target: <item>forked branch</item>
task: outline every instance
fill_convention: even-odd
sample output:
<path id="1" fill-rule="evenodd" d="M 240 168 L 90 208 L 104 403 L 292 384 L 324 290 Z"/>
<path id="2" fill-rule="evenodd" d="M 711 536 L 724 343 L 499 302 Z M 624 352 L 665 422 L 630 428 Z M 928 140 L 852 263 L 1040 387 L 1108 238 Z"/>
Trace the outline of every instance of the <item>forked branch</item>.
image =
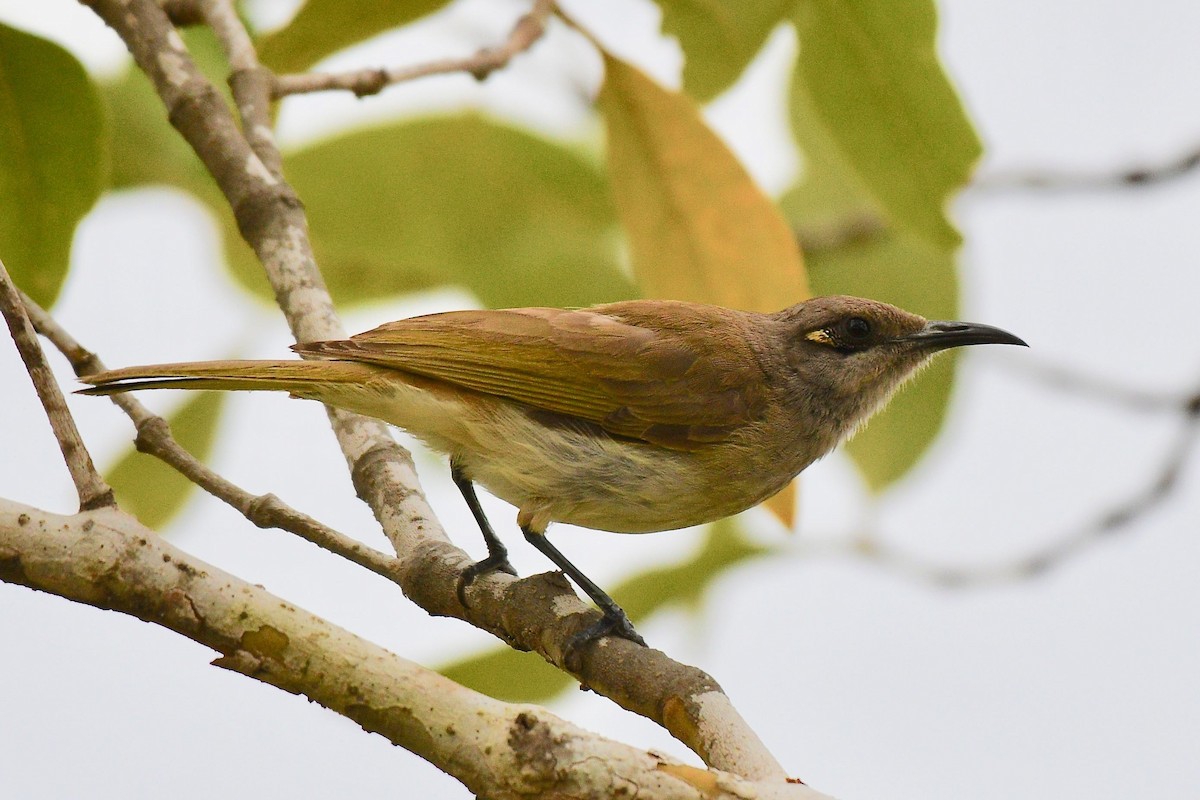
<path id="1" fill-rule="evenodd" d="M 33 327 L 27 315 L 20 291 L 12 281 L 4 264 L 0 260 L 0 309 L 48 418 L 76 489 L 81 510 L 115 506 L 112 490 L 97 471 L 76 426 L 42 350 Z"/>

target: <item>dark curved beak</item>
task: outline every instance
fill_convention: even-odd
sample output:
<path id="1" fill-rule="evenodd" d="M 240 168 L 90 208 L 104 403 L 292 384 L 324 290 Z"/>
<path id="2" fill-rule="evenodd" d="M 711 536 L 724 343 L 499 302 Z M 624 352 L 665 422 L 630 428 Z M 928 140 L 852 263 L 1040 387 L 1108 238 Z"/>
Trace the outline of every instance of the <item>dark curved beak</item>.
<path id="1" fill-rule="evenodd" d="M 903 340 L 914 343 L 925 349 L 936 351 L 956 347 L 983 344 L 1004 344 L 1028 346 L 1024 340 L 1004 330 L 988 325 L 951 321 L 929 321 L 922 330 L 904 337 Z"/>

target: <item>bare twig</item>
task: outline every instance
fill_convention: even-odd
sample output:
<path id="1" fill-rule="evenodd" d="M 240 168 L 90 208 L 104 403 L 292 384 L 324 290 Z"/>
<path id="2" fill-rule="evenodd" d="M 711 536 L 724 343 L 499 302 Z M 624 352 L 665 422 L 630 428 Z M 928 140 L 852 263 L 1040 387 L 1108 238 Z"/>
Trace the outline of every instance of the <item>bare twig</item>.
<path id="1" fill-rule="evenodd" d="M 1004 563 L 977 567 L 962 567 L 937 564 L 885 544 L 877 533 L 869 531 L 862 532 L 834 546 L 839 552 L 848 552 L 930 582 L 952 587 L 981 586 L 1026 580 L 1040 576 L 1062 565 L 1082 551 L 1102 541 L 1112 534 L 1128 526 L 1163 503 L 1177 486 L 1184 468 L 1200 439 L 1200 394 L 1174 403 L 1174 408 L 1184 416 L 1183 426 L 1152 478 L 1141 488 L 1085 524 L 1058 537 L 1055 541 L 1028 554 Z"/>
<path id="2" fill-rule="evenodd" d="M 366 69 L 343 73 L 308 73 L 277 76 L 273 88 L 273 97 L 277 99 L 294 94 L 333 90 L 348 90 L 360 97 L 375 94 L 390 85 L 428 76 L 453 73 L 467 73 L 482 81 L 495 71 L 505 66 L 516 56 L 528 49 L 544 34 L 548 20 L 555 7 L 555 0 L 535 0 L 532 9 L 517 21 L 504 43 L 497 47 L 482 49 L 469 57 L 452 59 L 443 59 L 409 67 Z"/>
<path id="3" fill-rule="evenodd" d="M 0 260 L 0 309 L 48 418 L 77 492 L 81 511 L 116 505 L 113 492 L 95 468 L 89 452 L 84 444 L 38 341 L 36 334 L 27 316 L 21 294 L 11 279 L 4 264 Z"/>
<path id="4" fill-rule="evenodd" d="M 795 227 L 794 232 L 803 252 L 812 253 L 835 250 L 867 241 L 887 231 L 887 223 L 880 215 L 867 211 L 851 214 L 842 218 L 823 222 L 799 224 Z"/>
<path id="5" fill-rule="evenodd" d="M 1193 391 L 1185 393 L 1149 390 L 1142 387 L 1125 384 L 1107 377 L 1088 374 L 1075 369 L 1030 358 L 1020 362 L 996 362 L 1002 368 L 1029 378 L 1050 389 L 1078 394 L 1083 397 L 1121 406 L 1131 411 L 1146 412 L 1169 412 L 1190 415 L 1200 391 Z"/>
<path id="6" fill-rule="evenodd" d="M 273 494 L 255 495 L 235 485 L 207 467 L 188 452 L 173 438 L 166 420 L 151 412 L 131 394 L 116 394 L 109 397 L 134 422 L 137 432 L 135 443 L 138 450 L 160 459 L 206 491 L 236 509 L 258 527 L 285 530 L 387 578 L 396 580 L 399 561 L 323 524 L 287 505 Z M 22 294 L 29 318 L 35 330 L 53 344 L 66 358 L 77 376 L 92 374 L 108 369 L 101 359 L 78 342 L 46 311 Z"/>
<path id="7" fill-rule="evenodd" d="M 968 188 L 978 192 L 998 192 L 1018 190 L 1071 191 L 1093 191 L 1139 187 L 1169 181 L 1183 176 L 1200 166 L 1200 146 L 1194 146 L 1181 154 L 1156 164 L 1119 167 L 1114 169 L 1090 171 L 1072 171 L 1049 169 L 1007 169 L 980 174 Z"/>

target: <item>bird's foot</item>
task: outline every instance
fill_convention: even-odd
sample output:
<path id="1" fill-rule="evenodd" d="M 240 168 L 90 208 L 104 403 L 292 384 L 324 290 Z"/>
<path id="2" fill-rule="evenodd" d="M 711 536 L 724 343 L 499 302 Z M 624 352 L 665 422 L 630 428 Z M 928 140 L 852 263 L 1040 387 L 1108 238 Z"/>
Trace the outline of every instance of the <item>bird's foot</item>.
<path id="1" fill-rule="evenodd" d="M 483 559 L 465 568 L 459 577 L 456 589 L 456 594 L 459 601 L 463 606 L 467 606 L 465 594 L 466 590 L 478 577 L 498 570 L 514 576 L 518 575 L 516 571 L 508 560 L 506 552 L 494 553 Z"/>
<path id="2" fill-rule="evenodd" d="M 578 671 L 583 647 L 606 636 L 615 636 L 629 640 L 644 647 L 648 646 L 643 638 L 639 635 L 624 610 L 618 609 L 606 613 L 597 621 L 569 638 L 563 650 L 564 665 L 571 671 Z"/>

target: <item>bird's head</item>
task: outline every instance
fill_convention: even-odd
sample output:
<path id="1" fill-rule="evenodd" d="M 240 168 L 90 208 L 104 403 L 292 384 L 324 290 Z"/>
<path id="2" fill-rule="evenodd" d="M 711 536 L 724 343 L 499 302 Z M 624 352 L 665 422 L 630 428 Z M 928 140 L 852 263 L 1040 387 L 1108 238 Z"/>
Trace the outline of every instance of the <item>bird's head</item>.
<path id="1" fill-rule="evenodd" d="M 827 296 L 812 299 L 775 314 L 787 331 L 786 358 L 797 380 L 797 388 L 818 405 L 811 410 L 837 419 L 843 432 L 849 432 L 885 403 L 894 391 L 939 351 L 962 346 L 993 343 L 1027 346 L 1023 340 L 1001 329 L 982 324 L 946 321 L 931 321 L 888 304 L 850 296 Z"/>

